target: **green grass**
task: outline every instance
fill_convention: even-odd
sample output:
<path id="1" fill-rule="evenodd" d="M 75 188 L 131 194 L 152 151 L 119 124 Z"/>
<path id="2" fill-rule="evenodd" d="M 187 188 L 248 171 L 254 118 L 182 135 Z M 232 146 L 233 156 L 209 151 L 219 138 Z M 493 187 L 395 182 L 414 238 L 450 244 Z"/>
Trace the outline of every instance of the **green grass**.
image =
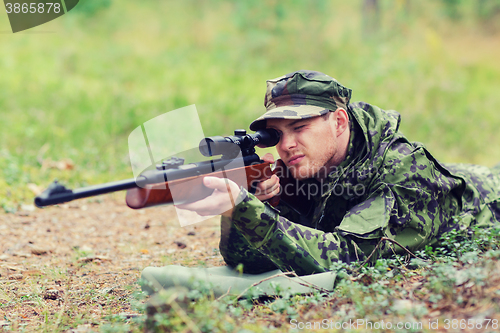
<path id="1" fill-rule="evenodd" d="M 266 80 L 300 69 L 320 70 L 336 78 L 354 91 L 353 98 L 402 113 L 401 129 L 410 140 L 424 142 L 442 162 L 465 162 L 492 166 L 500 162 L 500 106 L 499 19 L 494 10 L 477 12 L 473 1 L 413 1 L 408 12 L 403 0 L 381 0 L 380 29 L 371 29 L 361 15 L 362 1 L 273 1 L 264 3 L 255 0 L 239 1 L 123 1 L 83 0 L 72 12 L 51 22 L 25 32 L 11 34 L 6 14 L 0 14 L 0 203 L 8 213 L 33 200 L 30 182 L 45 188 L 55 177 L 73 187 L 132 177 L 128 157 L 127 137 L 134 128 L 162 113 L 192 104 L 196 104 L 206 136 L 230 134 L 236 128 L 244 128 L 262 113 Z M 357 316 L 376 321 L 381 318 L 430 320 L 432 312 L 454 303 L 470 306 L 470 315 L 487 302 L 498 304 L 498 295 L 487 291 L 496 283 L 494 266 L 498 258 L 498 249 L 486 248 L 477 242 L 468 242 L 470 253 L 478 253 L 477 258 L 469 258 L 465 252 L 452 254 L 449 250 L 430 249 L 418 255 L 431 261 L 405 270 L 392 260 L 380 261 L 377 267 L 362 270 L 358 280 L 343 279 L 333 295 L 291 296 L 265 302 L 240 301 L 228 298 L 215 303 L 208 293 L 198 295 L 200 301 L 190 306 L 188 316 L 165 322 L 171 329 L 188 330 L 193 323 L 207 331 L 241 330 L 262 331 L 271 324 L 286 331 L 292 318 L 347 320 Z M 108 332 L 142 331 L 144 317 L 127 318 L 111 314 L 101 329 Z M 45 331 L 74 327 L 86 322 L 72 309 L 60 318 L 61 326 L 46 323 Z M 74 169 L 42 168 L 42 161 L 59 161 L 68 158 L 75 163 Z M 410 308 L 401 307 L 401 299 L 413 299 Z M 469 281 L 461 286 L 449 272 Z M 417 289 L 408 289 L 417 278 L 422 278 Z M 484 1 L 494 7 L 498 0 Z M 499 244 L 495 238 L 483 243 Z M 374 279 L 386 284 L 370 284 Z"/>
<path id="2" fill-rule="evenodd" d="M 500 117 L 496 111 L 499 105 L 500 67 L 494 56 L 499 51 L 498 36 L 483 32 L 467 4 L 459 6 L 468 19 L 454 21 L 443 17 L 445 7 L 435 2 L 412 4 L 409 14 L 401 4 L 394 6 L 388 1 L 382 1 L 382 17 L 380 30 L 363 34 L 361 2 L 293 1 L 285 6 L 276 2 L 263 7 L 257 0 L 240 3 L 228 1 L 202 2 L 192 1 L 132 2 L 105 2 L 100 7 L 95 0 L 88 0 L 88 4 L 52 22 L 25 32 L 0 35 L 0 112 L 3 128 L 0 134 L 0 193 L 4 206 L 15 207 L 19 203 L 31 201 L 33 195 L 25 188 L 29 182 L 45 186 L 55 177 L 75 186 L 132 176 L 128 162 L 127 136 L 136 126 L 162 113 L 195 103 L 206 135 L 230 134 L 234 128 L 244 128 L 261 113 L 266 80 L 302 68 L 318 70 L 332 75 L 354 90 L 353 100 L 363 100 L 387 109 L 396 109 L 403 115 L 402 130 L 412 140 L 425 142 L 439 159 L 448 162 L 465 162 L 492 165 L 499 161 L 499 148 L 489 142 L 499 142 Z M 73 171 L 41 170 L 39 162 L 44 159 L 59 160 L 69 157 L 77 165 Z M 7 17 L 3 14 L 0 18 L 0 30 L 9 30 Z"/>
<path id="3" fill-rule="evenodd" d="M 338 264 L 336 289 L 332 292 L 303 295 L 293 295 L 276 287 L 277 297 L 259 298 L 250 288 L 243 298 L 228 296 L 215 299 L 208 286 L 201 284 L 194 290 L 171 288 L 154 296 L 158 304 L 169 304 L 166 309 L 153 315 L 131 318 L 111 316 L 109 325 L 101 327 L 104 332 L 119 332 L 123 331 L 138 332 L 147 327 L 152 332 L 176 331 L 183 332 L 237 332 L 246 329 L 252 332 L 266 332 L 271 325 L 279 332 L 297 332 L 299 328 L 311 327 L 333 331 L 342 331 L 336 325 L 355 322 L 354 331 L 373 331 L 366 325 L 395 325 L 387 331 L 410 332 L 431 332 L 437 329 L 457 329 L 464 325 L 489 325 L 491 331 L 500 328 L 498 280 L 500 249 L 500 228 L 473 229 L 474 234 L 467 231 L 453 232 L 444 237 L 440 246 L 417 252 L 415 257 L 395 256 L 389 259 L 379 259 L 374 267 Z M 143 297 L 140 293 L 133 296 L 139 305 Z M 409 326 L 404 329 L 395 329 L 398 323 Z M 479 313 L 486 314 L 484 320 Z"/>

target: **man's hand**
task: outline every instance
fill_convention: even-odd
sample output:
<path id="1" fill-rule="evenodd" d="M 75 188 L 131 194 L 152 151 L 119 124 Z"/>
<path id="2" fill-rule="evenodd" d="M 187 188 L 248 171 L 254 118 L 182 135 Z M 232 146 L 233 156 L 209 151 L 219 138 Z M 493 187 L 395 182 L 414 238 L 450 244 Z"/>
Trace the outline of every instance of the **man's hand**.
<path id="1" fill-rule="evenodd" d="M 231 217 L 236 198 L 238 197 L 240 190 L 239 186 L 230 179 L 207 176 L 203 180 L 203 184 L 208 188 L 214 189 L 214 192 L 209 196 L 201 200 L 188 204 L 176 205 L 177 208 L 186 210 L 193 211 L 202 216 L 221 215 Z"/>
<path id="2" fill-rule="evenodd" d="M 279 194 L 280 188 L 279 179 L 277 175 L 272 175 L 269 179 L 259 182 L 256 186 L 256 190 L 255 195 L 258 199 L 262 201 L 267 200 Z M 274 158 L 272 154 L 268 153 L 261 158 L 266 162 L 270 163 L 274 163 Z"/>
<path id="3" fill-rule="evenodd" d="M 196 212 L 200 216 L 223 215 L 231 218 L 236 199 L 240 192 L 239 186 L 230 179 L 207 176 L 203 180 L 204 185 L 208 188 L 214 189 L 214 192 L 209 196 L 201 200 L 188 204 L 176 205 L 177 208 Z M 269 179 L 259 182 L 256 186 L 256 191 L 255 196 L 261 201 L 269 199 L 279 194 L 280 188 L 279 179 L 276 175 L 272 175 Z M 272 154 L 267 153 L 262 158 L 265 162 L 274 163 L 274 158 Z"/>

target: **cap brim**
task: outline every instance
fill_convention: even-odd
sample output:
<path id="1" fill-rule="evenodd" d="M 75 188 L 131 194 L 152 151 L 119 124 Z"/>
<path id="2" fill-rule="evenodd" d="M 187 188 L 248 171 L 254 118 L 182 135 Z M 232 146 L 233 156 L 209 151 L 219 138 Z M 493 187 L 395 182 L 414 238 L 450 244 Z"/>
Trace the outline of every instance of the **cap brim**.
<path id="1" fill-rule="evenodd" d="M 267 119 L 305 119 L 320 116 L 326 114 L 331 110 L 325 108 L 312 105 L 290 105 L 288 106 L 283 106 L 272 109 L 267 112 L 252 122 L 249 127 L 252 131 L 256 131 L 265 128 Z"/>

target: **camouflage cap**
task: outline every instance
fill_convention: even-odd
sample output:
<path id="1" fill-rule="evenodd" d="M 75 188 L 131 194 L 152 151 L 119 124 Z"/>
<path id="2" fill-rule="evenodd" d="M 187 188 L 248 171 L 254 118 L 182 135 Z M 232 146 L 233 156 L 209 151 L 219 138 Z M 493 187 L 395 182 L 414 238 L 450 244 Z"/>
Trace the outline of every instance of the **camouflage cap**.
<path id="1" fill-rule="evenodd" d="M 250 129 L 254 131 L 264 128 L 266 125 L 266 119 L 303 119 L 323 115 L 330 111 L 334 111 L 338 108 L 343 108 L 347 111 L 347 106 L 351 97 L 352 90 L 345 87 L 333 78 L 320 72 L 314 71 L 301 70 L 267 81 L 267 89 L 265 99 L 265 105 L 267 112 L 250 124 Z"/>

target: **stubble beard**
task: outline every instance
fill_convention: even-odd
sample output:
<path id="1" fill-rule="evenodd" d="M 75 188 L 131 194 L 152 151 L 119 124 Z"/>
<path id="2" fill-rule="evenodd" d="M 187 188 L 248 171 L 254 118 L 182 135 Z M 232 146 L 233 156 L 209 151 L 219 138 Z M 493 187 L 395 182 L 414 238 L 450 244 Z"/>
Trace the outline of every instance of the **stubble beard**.
<path id="1" fill-rule="evenodd" d="M 306 153 L 303 161 L 302 161 L 296 165 L 289 166 L 288 168 L 292 175 L 294 179 L 302 181 L 303 180 L 311 178 L 315 178 L 319 180 L 325 179 L 329 173 L 333 165 L 333 161 L 336 154 L 336 147 L 335 143 L 331 143 L 328 148 L 323 158 L 319 159 L 315 161 L 311 161 Z M 301 164 L 306 163 L 303 165 Z"/>
<path id="2" fill-rule="evenodd" d="M 326 177 L 329 172 L 328 166 L 322 163 L 312 163 L 308 161 L 307 165 L 298 166 L 294 166 L 288 167 L 293 177 L 294 178 L 301 181 L 306 179 L 313 178 L 321 179 Z"/>

